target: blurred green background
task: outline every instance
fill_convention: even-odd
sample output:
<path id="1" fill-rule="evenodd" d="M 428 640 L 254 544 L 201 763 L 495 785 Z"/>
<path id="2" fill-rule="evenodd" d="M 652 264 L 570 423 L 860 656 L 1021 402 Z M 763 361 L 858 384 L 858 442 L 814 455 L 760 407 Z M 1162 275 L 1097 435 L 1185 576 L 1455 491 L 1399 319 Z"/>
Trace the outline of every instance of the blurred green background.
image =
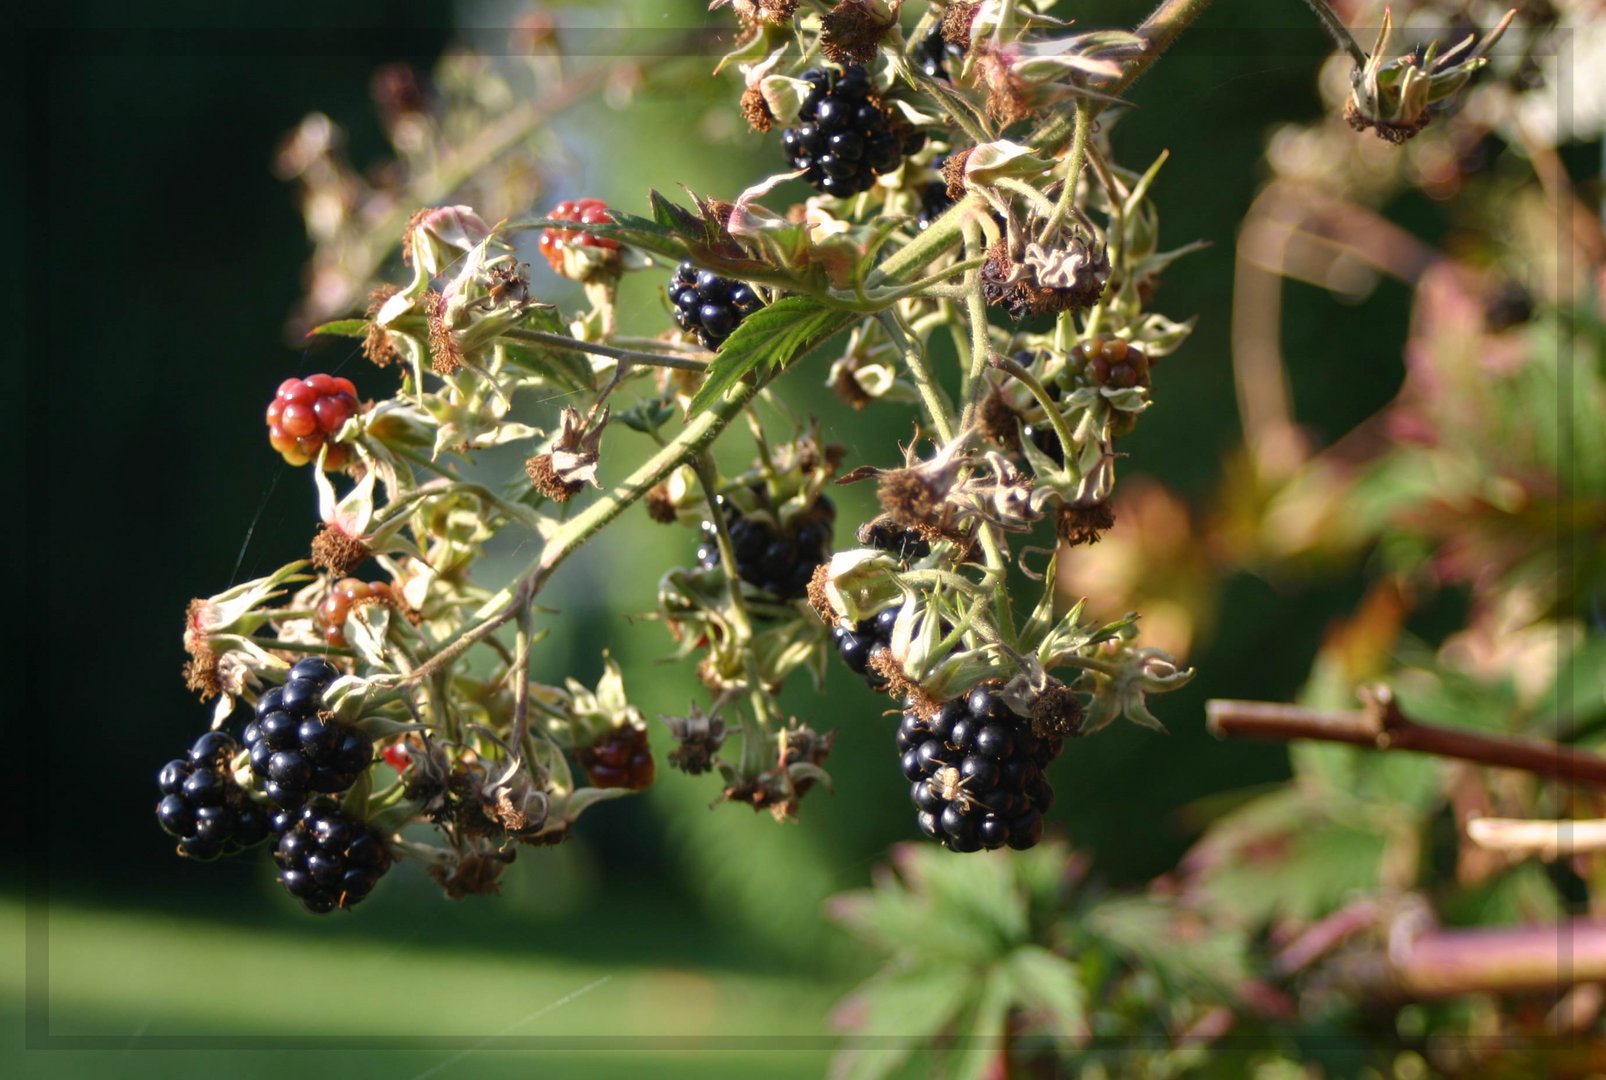
<path id="1" fill-rule="evenodd" d="M 184 604 L 302 555 L 317 515 L 308 471 L 286 469 L 265 442 L 261 410 L 284 376 L 337 370 L 377 397 L 395 385 L 345 344 L 287 347 L 283 332 L 309 248 L 290 190 L 270 175 L 273 147 L 310 110 L 348 126 L 353 161 L 367 167 L 385 151 L 367 92 L 373 68 L 400 59 L 426 69 L 462 26 L 506 26 L 511 9 L 365 0 L 336 6 L 292 2 L 246 13 L 195 4 L 139 13 L 96 2 L 26 32 L 12 109 L 26 190 L 21 316 L 30 335 L 13 428 L 24 444 L 26 512 L 12 521 L 24 597 L 26 707 L 9 715 L 6 839 L 31 857 L 33 982 L 25 985 L 23 864 L 0 872 L 3 1041 L 6 1076 L 278 1076 L 295 1067 L 359 1076 L 560 1074 L 819 1075 L 828 1055 L 829 1005 L 864 969 L 820 913 L 821 898 L 863 883 L 889 844 L 915 834 L 880 700 L 837 667 L 823 696 L 796 686 L 786 704 L 819 728 L 836 728 L 835 793 L 812 793 L 794 826 L 730 806 L 707 809 L 716 786 L 663 768 L 650 794 L 592 809 L 567 846 L 522 851 L 500 898 L 450 902 L 408 864 L 354 914 L 314 920 L 279 893 L 265 858 L 198 866 L 178 860 L 152 818 L 154 772 L 208 721 L 178 677 Z M 1228 357 L 1233 231 L 1255 190 L 1266 127 L 1315 115 L 1314 73 L 1328 50 L 1314 22 L 1287 0 L 1223 3 L 1139 86 L 1114 138 L 1119 159 L 1140 168 L 1163 148 L 1173 155 L 1156 191 L 1167 246 L 1202 237 L 1213 245 L 1170 273 L 1155 306 L 1173 317 L 1200 316 L 1195 338 L 1160 371 L 1154 408 L 1127 442 L 1126 478 L 1148 473 L 1197 502 L 1211 495 L 1238 434 Z M 1359 594 L 1359 577 L 1338 576 L 1294 591 L 1246 576 L 1226 583 L 1220 628 L 1196 644 L 1197 682 L 1158 704 L 1169 738 L 1121 726 L 1071 749 L 1055 768 L 1055 826 L 1092 853 L 1099 878 L 1136 884 L 1169 867 L 1191 838 L 1178 809 L 1207 794 L 1285 776 L 1281 749 L 1214 742 L 1202 729 L 1207 696 L 1287 698 L 1301 683 L 1326 621 Z M 595 103 L 560 125 L 576 156 L 535 210 L 583 192 L 639 212 L 649 186 L 730 197 L 780 162 L 774 139 L 747 135 L 731 117 L 732 82 L 617 112 Z M 564 612 L 537 661 L 538 677 L 595 679 L 604 647 L 624 661 L 627 687 L 647 715 L 680 711 L 701 694 L 690 667 L 658 663 L 670 647 L 661 627 L 629 618 L 651 607 L 656 578 L 696 543 L 634 514 L 568 567 L 542 602 Z M 1404 288 L 1386 284 L 1358 309 L 1291 285 L 1285 325 L 1298 412 L 1321 440 L 1346 430 L 1394 393 L 1407 310 Z M 849 447 L 850 463 L 889 463 L 915 414 L 895 406 L 853 415 L 825 392 L 823 356 L 788 375 L 781 390 Z M 689 1036 L 688 1049 L 379 1049 L 392 1037 Z M 728 25 L 696 0 L 631 5 L 637 25 Z M 627 293 L 626 329 L 654 334 L 668 324 L 645 279 Z M 1147 5 L 1108 1 L 1075 5 L 1081 27 L 1136 22 Z M 279 1040 L 373 1035 L 361 1050 L 272 1049 Z M 163 1039 L 192 1036 L 252 1039 L 228 1060 Z M 559 18 L 590 25 L 618 17 L 615 9 L 566 7 Z M 1428 236 L 1441 226 L 1431 205 L 1397 208 Z M 870 495 L 855 489 L 839 499 L 844 523 L 862 519 Z M 35 1012 L 35 1049 L 23 1054 L 23 997 L 32 990 Z M 537 292 L 572 297 L 533 259 Z M 641 450 L 620 432 L 605 473 Z M 793 1037 L 721 1046 L 709 1039 Z"/>

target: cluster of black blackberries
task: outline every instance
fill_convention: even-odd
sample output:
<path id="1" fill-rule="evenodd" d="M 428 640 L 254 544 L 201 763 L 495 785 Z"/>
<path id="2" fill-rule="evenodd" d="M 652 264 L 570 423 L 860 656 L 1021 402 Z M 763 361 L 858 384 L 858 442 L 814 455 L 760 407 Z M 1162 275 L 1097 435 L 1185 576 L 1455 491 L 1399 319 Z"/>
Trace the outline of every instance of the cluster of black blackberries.
<path id="1" fill-rule="evenodd" d="M 801 77 L 813 87 L 799 111 L 800 125 L 782 131 L 782 147 L 792 168 L 802 170 L 807 181 L 820 193 L 843 198 L 868 190 L 874 183 L 876 175 L 897 170 L 905 156 L 918 152 L 926 143 L 926 134 L 906 125 L 896 131 L 889 117 L 872 95 L 870 77 L 862 65 L 851 65 L 840 71 L 830 68 L 809 69 Z"/>
<path id="2" fill-rule="evenodd" d="M 678 267 L 667 292 L 674 307 L 676 321 L 681 329 L 694 334 L 705 348 L 716 350 L 745 318 L 763 306 L 763 301 L 751 286 L 698 268 L 692 262 L 683 262 Z"/>
<path id="3" fill-rule="evenodd" d="M 920 831 L 958 853 L 1005 847 L 1024 849 L 1037 844 L 1043 832 L 1044 816 L 1055 796 L 1043 769 L 1061 752 L 1060 738 L 1040 738 L 989 689 L 980 687 L 943 705 L 929 720 L 906 711 L 897 735 L 903 773 L 909 781 Z"/>
<path id="4" fill-rule="evenodd" d="M 871 667 L 871 660 L 885 654 L 890 644 L 895 623 L 901 608 L 893 606 L 859 622 L 850 629 L 835 625 L 831 631 L 832 640 L 843 662 L 855 673 L 863 677 L 872 690 L 880 691 L 886 688 L 888 681 Z"/>
<path id="5" fill-rule="evenodd" d="M 339 673 L 328 661 L 318 656 L 301 660 L 291 668 L 288 683 L 264 693 L 257 705 L 254 719 L 243 732 L 253 772 L 264 781 L 264 793 L 280 806 L 291 809 L 302 806 L 313 793 L 334 794 L 350 788 L 373 761 L 372 741 L 358 730 L 320 714 L 323 694 Z"/>
<path id="6" fill-rule="evenodd" d="M 831 557 L 835 508 L 830 499 L 821 496 L 811 511 L 794 519 L 787 530 L 780 529 L 766 518 L 744 516 L 721 497 L 720 504 L 724 510 L 738 573 L 742 580 L 779 599 L 788 600 L 804 596 L 816 567 Z M 706 519 L 701 525 L 701 542 L 697 552 L 698 561 L 703 567 L 714 568 L 721 564 L 717 526 Z"/>
<path id="7" fill-rule="evenodd" d="M 239 749 L 234 739 L 220 730 L 205 733 L 193 744 L 186 757 L 168 762 L 157 775 L 161 797 L 156 812 L 159 825 L 177 840 L 180 855 L 203 860 L 237 852 L 267 839 L 271 824 L 268 810 L 251 801 L 244 789 L 234 780 L 228 765 Z"/>
<path id="8" fill-rule="evenodd" d="M 283 815 L 283 830 L 272 853 L 279 868 L 279 879 L 288 892 L 314 913 L 325 914 L 337 907 L 347 908 L 364 899 L 390 866 L 391 858 L 384 840 L 368 825 L 351 817 L 332 804 L 319 801 Z"/>

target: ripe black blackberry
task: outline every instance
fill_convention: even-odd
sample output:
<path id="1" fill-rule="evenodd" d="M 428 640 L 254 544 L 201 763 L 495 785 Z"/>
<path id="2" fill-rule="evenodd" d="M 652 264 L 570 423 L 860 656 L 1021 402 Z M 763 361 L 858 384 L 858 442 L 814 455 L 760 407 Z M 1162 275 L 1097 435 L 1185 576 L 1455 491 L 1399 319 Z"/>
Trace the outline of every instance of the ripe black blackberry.
<path id="1" fill-rule="evenodd" d="M 957 853 L 1004 847 L 1026 849 L 1036 844 L 1043 832 L 1043 816 L 1052 805 L 1054 792 L 1043 770 L 1061 752 L 1061 738 L 1042 739 L 1033 733 L 1029 721 L 1017 716 L 988 688 L 979 688 L 948 702 L 929 720 L 910 712 L 904 714 L 897 736 L 903 774 L 909 781 L 920 830 Z"/>
<path id="2" fill-rule="evenodd" d="M 232 777 L 227 764 L 238 751 L 238 743 L 223 731 L 208 731 L 195 742 L 185 758 L 170 761 L 159 771 L 158 786 L 162 796 L 155 810 L 160 827 L 179 840 L 177 850 L 181 856 L 203 860 L 237 852 L 260 842 L 269 836 L 270 820 L 267 809 L 254 803 Z"/>
<path id="3" fill-rule="evenodd" d="M 831 636 L 841 658 L 850 670 L 863 677 L 871 689 L 878 691 L 885 689 L 887 680 L 871 668 L 870 663 L 875 656 L 886 651 L 890 644 L 894 625 L 901 607 L 895 606 L 886 609 L 869 618 L 861 620 L 851 629 L 838 626 L 832 628 Z"/>
<path id="4" fill-rule="evenodd" d="M 763 306 L 761 298 L 751 286 L 698 268 L 692 262 L 683 262 L 678 267 L 668 289 L 668 295 L 674 307 L 677 324 L 684 330 L 695 334 L 701 344 L 707 349 L 717 349 L 743 319 Z"/>
<path id="5" fill-rule="evenodd" d="M 915 532 L 897 525 L 888 517 L 883 515 L 862 524 L 856 533 L 859 544 L 892 553 L 905 562 L 924 558 L 930 554 L 930 543 Z"/>
<path id="6" fill-rule="evenodd" d="M 939 28 L 934 28 L 916 43 L 911 52 L 910 57 L 915 66 L 930 78 L 942 81 L 952 81 L 947 64 L 951 61 L 962 60 L 964 50 L 945 41 Z"/>
<path id="7" fill-rule="evenodd" d="M 819 192 L 835 197 L 847 197 L 870 189 L 877 175 L 897 170 L 905 156 L 915 153 L 925 145 L 926 134 L 904 124 L 895 125 L 872 94 L 869 74 L 863 66 L 855 64 L 842 70 L 822 68 L 808 70 L 801 77 L 813 87 L 799 111 L 800 125 L 782 131 L 782 147 L 792 168 L 804 171 L 804 178 Z"/>
<path id="8" fill-rule="evenodd" d="M 348 908 L 364 899 L 390 866 L 391 856 L 383 838 L 363 822 L 349 816 L 331 803 L 320 801 L 286 815 L 289 820 L 273 851 L 281 884 L 311 912 L 324 915 L 337 907 Z"/>
<path id="9" fill-rule="evenodd" d="M 744 516 L 721 497 L 720 503 L 727 516 L 727 525 L 739 575 L 742 580 L 782 600 L 795 599 L 804 596 L 815 568 L 830 558 L 835 510 L 831 499 L 821 496 L 812 511 L 794 520 L 789 531 L 780 530 L 767 519 Z M 716 524 L 706 520 L 701 525 L 701 542 L 697 552 L 698 561 L 703 567 L 714 568 L 721 564 Z"/>
<path id="10" fill-rule="evenodd" d="M 253 772 L 264 781 L 265 794 L 282 808 L 300 807 L 313 792 L 331 794 L 347 790 L 373 762 L 373 742 L 359 731 L 320 713 L 323 693 L 339 674 L 326 659 L 312 656 L 293 665 L 286 685 L 269 690 L 258 702 L 254 720 L 245 728 L 244 737 Z"/>

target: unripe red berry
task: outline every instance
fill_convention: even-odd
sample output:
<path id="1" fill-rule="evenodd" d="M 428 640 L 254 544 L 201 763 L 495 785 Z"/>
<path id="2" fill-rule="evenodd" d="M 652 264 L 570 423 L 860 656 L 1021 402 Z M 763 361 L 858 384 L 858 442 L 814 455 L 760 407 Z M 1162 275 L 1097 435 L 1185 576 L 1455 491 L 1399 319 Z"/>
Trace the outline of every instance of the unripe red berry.
<path id="1" fill-rule="evenodd" d="M 356 578 L 348 577 L 338 581 L 319 606 L 318 617 L 326 643 L 336 647 L 345 647 L 347 643 L 344 632 L 345 624 L 352 607 L 361 601 L 384 602 L 392 598 L 388 584 L 384 582 L 364 582 Z"/>
<path id="2" fill-rule="evenodd" d="M 563 252 L 566 247 L 592 247 L 604 250 L 617 250 L 619 245 L 616 241 L 579 229 L 546 228 L 538 240 L 539 250 L 556 272 L 563 273 Z M 560 202 L 548 216 L 553 219 L 572 221 L 583 224 L 605 224 L 612 223 L 606 205 L 602 200 L 591 198 Z"/>
<path id="3" fill-rule="evenodd" d="M 289 378 L 281 384 L 266 413 L 270 444 L 291 465 L 304 465 L 316 459 L 320 450 L 327 443 L 329 447 L 325 464 L 328 469 L 339 469 L 350 459 L 350 446 L 330 441 L 348 419 L 358 411 L 358 401 L 354 385 L 348 379 L 322 374 L 316 374 L 303 379 Z"/>

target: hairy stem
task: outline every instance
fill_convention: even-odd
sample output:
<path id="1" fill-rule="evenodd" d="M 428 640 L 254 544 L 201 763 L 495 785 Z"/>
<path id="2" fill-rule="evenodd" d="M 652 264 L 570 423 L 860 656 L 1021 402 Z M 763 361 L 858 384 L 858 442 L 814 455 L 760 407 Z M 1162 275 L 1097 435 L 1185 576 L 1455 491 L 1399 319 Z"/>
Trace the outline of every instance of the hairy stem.
<path id="1" fill-rule="evenodd" d="M 438 650 L 404 681 L 412 682 L 425 678 L 456 660 L 476 643 L 486 638 L 516 614 L 521 603 L 533 598 L 557 567 L 676 468 L 692 460 L 709 446 L 769 380 L 760 378 L 751 383 L 739 383 L 735 390 L 692 418 L 678 436 L 612 490 L 552 532 L 540 555 L 512 582 L 480 609 L 487 613 Z"/>
<path id="2" fill-rule="evenodd" d="M 707 369 L 711 357 L 707 354 L 702 357 L 668 355 L 661 353 L 614 347 L 604 344 L 581 341 L 565 335 L 514 327 L 502 331 L 500 336 L 518 342 L 546 345 L 566 350 L 599 355 L 623 361 L 651 366 L 701 372 Z"/>

